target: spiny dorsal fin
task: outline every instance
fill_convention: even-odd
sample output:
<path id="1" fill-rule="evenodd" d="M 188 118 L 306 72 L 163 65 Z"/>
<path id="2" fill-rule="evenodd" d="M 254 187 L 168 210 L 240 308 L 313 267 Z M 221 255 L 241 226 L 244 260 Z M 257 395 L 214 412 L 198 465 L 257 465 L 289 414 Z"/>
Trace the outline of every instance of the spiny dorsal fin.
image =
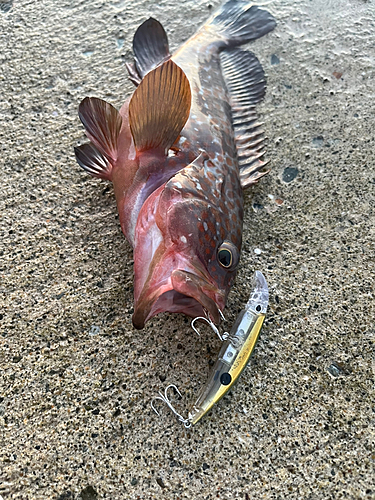
<path id="1" fill-rule="evenodd" d="M 183 71 L 171 59 L 164 63 L 146 75 L 134 93 L 129 104 L 129 120 L 131 132 L 135 143 L 136 149 L 140 152 L 152 149 L 162 149 L 164 154 L 174 143 L 184 126 L 189 116 L 191 104 L 191 93 L 189 81 Z"/>
<path id="2" fill-rule="evenodd" d="M 98 98 L 91 97 L 86 97 L 79 106 L 79 116 L 86 129 L 86 135 L 105 156 L 111 161 L 116 161 L 117 157 L 117 142 L 122 123 L 122 118 L 116 109 L 110 104 Z"/>
<path id="3" fill-rule="evenodd" d="M 256 104 L 262 100 L 265 94 L 266 84 L 263 68 L 254 54 L 238 49 L 232 49 L 221 52 L 221 65 L 229 93 L 232 110 L 232 121 L 239 162 L 241 184 L 244 189 L 257 182 L 265 173 L 259 171 L 267 164 L 261 159 L 264 154 L 264 141 L 262 123 L 259 123 L 255 109 Z"/>
<path id="4" fill-rule="evenodd" d="M 86 143 L 82 145 L 74 148 L 76 159 L 79 165 L 89 173 L 93 176 L 104 179 L 111 180 L 111 176 L 112 166 L 106 157 L 91 143 Z"/>
<path id="5" fill-rule="evenodd" d="M 162 25 L 156 19 L 150 18 L 139 26 L 134 36 L 133 43 L 133 49 L 135 62 L 135 66 L 141 78 L 142 78 L 150 71 L 170 58 L 168 39 L 165 31 Z"/>

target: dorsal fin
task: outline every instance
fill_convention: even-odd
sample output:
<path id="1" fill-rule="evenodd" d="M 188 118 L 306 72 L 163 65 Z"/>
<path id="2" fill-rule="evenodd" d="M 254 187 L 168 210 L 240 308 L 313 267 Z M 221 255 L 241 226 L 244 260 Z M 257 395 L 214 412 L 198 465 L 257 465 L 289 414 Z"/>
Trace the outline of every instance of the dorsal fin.
<path id="1" fill-rule="evenodd" d="M 111 180 L 112 166 L 106 157 L 91 143 L 86 143 L 82 145 L 74 148 L 75 153 L 78 164 L 89 173 L 93 176 L 104 179 Z"/>
<path id="2" fill-rule="evenodd" d="M 86 129 L 86 134 L 88 137 L 99 150 L 104 155 L 112 162 L 116 161 L 117 157 L 117 142 L 122 123 L 122 118 L 116 109 L 110 104 L 98 98 L 91 97 L 87 97 L 79 104 L 79 116 Z"/>
<path id="3" fill-rule="evenodd" d="M 139 26 L 134 36 L 133 43 L 133 49 L 135 62 L 135 66 L 141 78 L 142 78 L 150 71 L 170 58 L 168 39 L 165 31 L 162 25 L 157 20 L 150 18 Z"/>
<path id="4" fill-rule="evenodd" d="M 189 116 L 191 104 L 191 93 L 189 81 L 183 71 L 171 60 L 169 60 L 146 75 L 134 93 L 129 104 L 129 122 L 136 149 L 140 152 L 150 149 L 160 149 L 165 153 L 174 143 L 184 126 Z"/>
<path id="5" fill-rule="evenodd" d="M 268 172 L 259 172 L 267 164 L 261 159 L 264 154 L 264 133 L 262 129 L 262 123 L 258 122 L 255 106 L 262 100 L 265 94 L 266 84 L 263 68 L 254 54 L 237 48 L 229 50 L 221 52 L 221 64 L 226 84 L 229 92 L 232 109 L 232 120 L 239 161 L 241 184 L 244 189 L 255 183 Z"/>

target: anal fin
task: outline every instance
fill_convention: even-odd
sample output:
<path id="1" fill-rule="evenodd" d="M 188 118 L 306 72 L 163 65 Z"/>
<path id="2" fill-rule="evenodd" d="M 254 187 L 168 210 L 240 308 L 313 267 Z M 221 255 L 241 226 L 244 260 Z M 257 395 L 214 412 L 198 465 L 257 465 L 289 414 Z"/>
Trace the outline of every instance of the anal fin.
<path id="1" fill-rule="evenodd" d="M 221 65 L 224 77 L 230 97 L 230 101 L 232 109 L 232 121 L 239 162 L 241 185 L 246 188 L 256 183 L 264 175 L 269 172 L 260 172 L 266 164 L 262 159 L 264 152 L 264 135 L 262 124 L 258 120 L 255 108 L 265 95 L 266 83 L 263 68 L 253 53 L 235 48 L 230 50 L 226 50 L 221 53 Z"/>
<path id="2" fill-rule="evenodd" d="M 133 43 L 133 48 L 135 63 L 135 68 L 142 79 L 146 74 L 159 65 L 168 60 L 171 56 L 169 52 L 168 38 L 164 29 L 160 22 L 152 18 L 150 18 L 139 26 L 134 36 Z"/>

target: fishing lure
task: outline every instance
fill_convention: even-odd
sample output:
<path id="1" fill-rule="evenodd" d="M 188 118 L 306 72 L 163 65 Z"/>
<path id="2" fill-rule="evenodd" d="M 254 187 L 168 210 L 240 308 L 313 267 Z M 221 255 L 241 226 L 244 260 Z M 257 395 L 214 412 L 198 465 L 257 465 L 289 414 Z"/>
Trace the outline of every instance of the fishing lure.
<path id="1" fill-rule="evenodd" d="M 267 283 L 261 271 L 256 271 L 254 277 L 255 285 L 249 300 L 244 308 L 240 313 L 229 334 L 224 334 L 224 341 L 215 364 L 208 378 L 207 382 L 200 392 L 196 401 L 189 411 L 187 419 L 178 413 L 171 403 L 167 391 L 172 388 L 180 395 L 179 391 L 175 385 L 169 385 L 165 390 L 164 394 L 160 393 L 151 403 L 153 410 L 159 415 L 153 403 L 156 398 L 163 401 L 186 427 L 196 424 L 233 386 L 247 365 L 253 352 L 263 324 L 268 305 L 269 295 Z M 216 326 L 212 324 L 215 330 Z"/>

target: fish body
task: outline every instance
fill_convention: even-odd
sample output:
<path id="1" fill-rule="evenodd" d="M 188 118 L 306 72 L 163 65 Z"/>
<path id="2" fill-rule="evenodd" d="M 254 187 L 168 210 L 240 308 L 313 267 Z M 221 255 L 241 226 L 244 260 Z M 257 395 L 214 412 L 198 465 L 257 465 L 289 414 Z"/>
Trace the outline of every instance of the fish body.
<path id="1" fill-rule="evenodd" d="M 93 175 L 112 180 L 122 229 L 134 250 L 134 327 L 142 328 L 147 320 L 161 312 L 180 312 L 195 317 L 207 314 L 218 323 L 238 267 L 242 238 L 243 204 L 243 189 L 257 182 L 264 174 L 262 131 L 256 117 L 255 106 L 263 97 L 265 89 L 264 73 L 259 62 L 252 53 L 240 50 L 237 46 L 264 35 L 274 28 L 276 22 L 269 13 L 244 1 L 229 0 L 204 26 L 173 55 L 169 54 L 167 37 L 160 23 L 151 18 L 139 27 L 133 41 L 135 64 L 127 66 L 131 77 L 138 87 L 118 113 L 110 104 L 95 98 L 87 98 L 81 103 L 79 113 L 91 143 L 76 148 L 77 162 Z"/>

